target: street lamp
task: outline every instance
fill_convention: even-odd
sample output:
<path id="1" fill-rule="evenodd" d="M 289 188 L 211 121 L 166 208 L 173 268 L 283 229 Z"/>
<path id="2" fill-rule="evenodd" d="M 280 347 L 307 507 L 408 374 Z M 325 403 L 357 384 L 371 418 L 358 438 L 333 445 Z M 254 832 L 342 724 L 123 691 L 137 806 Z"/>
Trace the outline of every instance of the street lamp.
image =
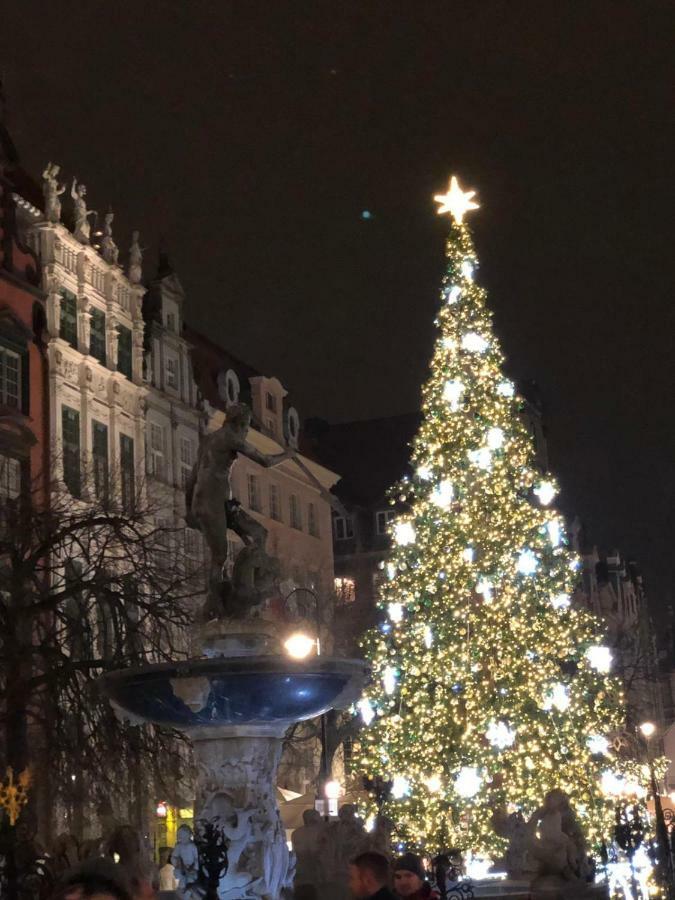
<path id="1" fill-rule="evenodd" d="M 667 896 L 673 897 L 673 872 L 669 838 L 657 782 L 650 742 L 656 731 L 654 722 L 646 721 L 640 724 L 639 729 L 645 740 L 647 760 L 649 771 L 651 792 L 653 797 L 656 823 L 656 832 L 660 877 L 665 884 Z"/>
<path id="2" fill-rule="evenodd" d="M 649 721 L 644 721 L 639 727 L 640 731 L 647 741 L 653 736 L 656 730 L 656 727 L 654 723 Z"/>
<path id="3" fill-rule="evenodd" d="M 289 656 L 298 660 L 307 658 L 312 651 L 316 647 L 318 656 L 318 641 L 300 632 L 296 632 L 289 636 L 284 643 L 284 647 Z"/>

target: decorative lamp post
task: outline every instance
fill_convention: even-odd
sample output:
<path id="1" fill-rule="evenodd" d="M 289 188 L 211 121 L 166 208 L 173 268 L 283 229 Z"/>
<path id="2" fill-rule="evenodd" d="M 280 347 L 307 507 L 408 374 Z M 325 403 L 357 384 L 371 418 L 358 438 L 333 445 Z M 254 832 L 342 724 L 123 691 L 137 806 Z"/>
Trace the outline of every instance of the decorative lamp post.
<path id="1" fill-rule="evenodd" d="M 650 787 L 654 802 L 656 825 L 656 836 L 658 856 L 658 869 L 668 897 L 673 897 L 673 870 L 668 833 L 655 772 L 650 742 L 657 730 L 654 722 L 646 721 L 640 724 L 639 729 L 645 741 L 647 760 L 650 777 Z"/>

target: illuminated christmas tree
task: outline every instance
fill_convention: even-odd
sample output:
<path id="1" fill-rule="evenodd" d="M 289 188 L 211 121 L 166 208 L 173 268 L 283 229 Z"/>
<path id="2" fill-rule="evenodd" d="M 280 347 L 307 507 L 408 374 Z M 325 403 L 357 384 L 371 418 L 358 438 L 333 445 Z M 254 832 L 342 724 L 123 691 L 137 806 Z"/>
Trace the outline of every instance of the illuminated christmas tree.
<path id="1" fill-rule="evenodd" d="M 522 402 L 502 370 L 503 357 L 493 331 L 484 290 L 476 280 L 477 258 L 463 215 L 478 206 L 453 177 L 448 194 L 435 198 L 452 217 L 430 377 L 423 390 L 423 420 L 413 447 L 413 477 L 397 487 L 391 499 L 402 511 L 392 527 L 393 547 L 380 600 L 386 615 L 384 624 L 365 639 L 375 677 L 359 707 L 366 724 L 362 734 L 364 775 L 394 782 L 384 811 L 396 821 L 405 840 L 436 850 L 454 845 L 493 855 L 502 845 L 491 827 L 495 810 L 521 810 L 526 817 L 539 807 L 547 791 L 555 787 L 568 791 L 592 841 L 612 833 L 614 802 L 606 795 L 612 778 L 622 791 L 620 760 L 613 759 L 607 736 L 623 722 L 622 697 L 599 624 L 590 613 L 570 603 L 580 563 L 567 546 L 563 522 L 552 506 L 556 493 L 555 481 L 535 468 L 533 443 L 521 418 Z"/>

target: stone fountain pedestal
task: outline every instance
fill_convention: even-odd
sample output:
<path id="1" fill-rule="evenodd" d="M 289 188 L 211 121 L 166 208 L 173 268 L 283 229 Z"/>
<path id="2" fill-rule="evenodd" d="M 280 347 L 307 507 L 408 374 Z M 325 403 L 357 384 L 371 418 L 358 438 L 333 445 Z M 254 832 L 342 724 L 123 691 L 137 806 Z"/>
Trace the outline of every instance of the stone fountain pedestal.
<path id="1" fill-rule="evenodd" d="M 182 730 L 193 744 L 197 766 L 195 822 L 209 826 L 227 852 L 227 861 L 218 874 L 216 896 L 221 900 L 246 900 L 251 897 L 278 900 L 292 885 L 294 863 L 288 850 L 276 798 L 276 779 L 284 735 L 291 724 L 318 716 L 332 708 L 346 708 L 358 698 L 369 668 L 363 661 L 314 656 L 298 662 L 282 655 L 279 643 L 279 622 L 275 626 L 258 619 L 211 622 L 194 637 L 193 652 L 201 645 L 201 655 L 185 661 L 152 665 L 109 673 L 101 677 L 102 686 L 113 703 L 131 717 Z M 196 898 L 205 885 L 198 882 L 198 869 L 193 866 L 181 885 L 183 898 Z M 195 850 L 185 849 L 186 859 Z"/>

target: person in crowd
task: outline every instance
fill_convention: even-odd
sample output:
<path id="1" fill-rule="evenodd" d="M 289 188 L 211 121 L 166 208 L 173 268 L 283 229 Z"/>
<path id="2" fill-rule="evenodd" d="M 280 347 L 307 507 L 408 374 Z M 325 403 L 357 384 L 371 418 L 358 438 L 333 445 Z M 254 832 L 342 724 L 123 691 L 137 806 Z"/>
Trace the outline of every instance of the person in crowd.
<path id="1" fill-rule="evenodd" d="M 425 872 L 420 857 L 412 853 L 406 853 L 394 862 L 394 890 L 398 898 L 409 898 L 409 900 L 438 900 L 439 896 L 438 892 L 431 887 L 425 876 Z"/>
<path id="2" fill-rule="evenodd" d="M 51 900 L 135 900 L 118 866 L 109 860 L 99 858 L 82 865 L 65 876 L 56 892 Z"/>
<path id="3" fill-rule="evenodd" d="M 390 891 L 388 886 L 390 873 L 389 860 L 383 855 L 373 851 L 369 851 L 360 854 L 353 859 L 349 867 L 349 888 L 356 900 L 395 900 L 395 895 Z"/>
<path id="4" fill-rule="evenodd" d="M 171 850 L 166 850 L 165 855 L 164 863 L 159 870 L 159 891 L 175 891 L 178 885 L 178 882 L 175 876 L 175 872 L 174 867 L 171 861 Z"/>

